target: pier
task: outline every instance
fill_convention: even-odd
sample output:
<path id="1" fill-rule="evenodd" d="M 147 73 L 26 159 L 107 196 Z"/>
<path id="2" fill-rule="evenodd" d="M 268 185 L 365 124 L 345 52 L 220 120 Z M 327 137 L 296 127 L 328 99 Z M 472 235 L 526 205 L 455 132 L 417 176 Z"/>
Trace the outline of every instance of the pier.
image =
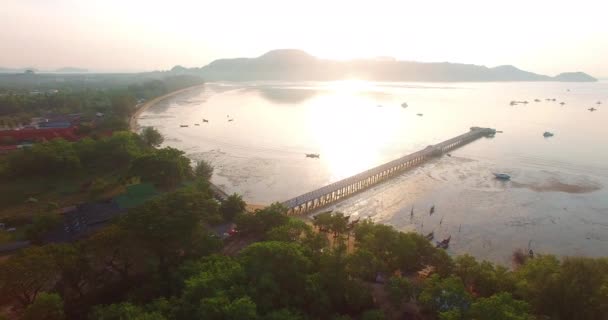
<path id="1" fill-rule="evenodd" d="M 469 132 L 463 134 L 413 153 L 336 182 L 330 184 L 313 191 L 298 196 L 283 202 L 283 205 L 288 208 L 288 214 L 296 215 L 309 213 L 323 207 L 337 202 L 357 193 L 361 192 L 393 177 L 411 168 L 419 165 L 430 159 L 440 156 L 449 151 L 464 145 L 485 136 L 490 136 L 496 133 L 495 129 L 488 128 L 472 127 Z"/>

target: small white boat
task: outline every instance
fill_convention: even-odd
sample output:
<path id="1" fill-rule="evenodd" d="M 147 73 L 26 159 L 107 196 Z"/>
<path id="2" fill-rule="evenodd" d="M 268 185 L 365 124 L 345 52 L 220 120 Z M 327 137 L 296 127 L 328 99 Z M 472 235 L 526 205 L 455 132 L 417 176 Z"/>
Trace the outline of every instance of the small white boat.
<path id="1" fill-rule="evenodd" d="M 544 132 L 543 135 L 545 137 L 550 137 L 554 136 L 554 134 L 550 132 Z"/>
<path id="2" fill-rule="evenodd" d="M 588 110 L 592 112 L 598 110 L 596 108 L 592 107 L 588 109 Z"/>
<path id="3" fill-rule="evenodd" d="M 505 173 L 493 173 L 496 179 L 503 180 L 510 180 L 511 176 Z"/>
<path id="4" fill-rule="evenodd" d="M 401 104 L 401 107 L 406 108 L 408 107 L 408 104 L 404 102 L 404 103 Z"/>
<path id="5" fill-rule="evenodd" d="M 423 116 L 423 114 L 422 113 L 418 113 L 417 116 Z"/>

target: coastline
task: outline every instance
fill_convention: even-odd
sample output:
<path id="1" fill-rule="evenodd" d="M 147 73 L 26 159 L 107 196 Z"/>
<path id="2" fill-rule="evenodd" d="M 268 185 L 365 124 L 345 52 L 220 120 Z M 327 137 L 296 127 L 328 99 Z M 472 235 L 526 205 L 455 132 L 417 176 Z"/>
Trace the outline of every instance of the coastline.
<path id="1" fill-rule="evenodd" d="M 182 93 L 204 87 L 205 84 L 200 84 L 171 92 L 159 97 L 153 99 L 142 104 L 132 115 L 129 120 L 129 130 L 137 134 L 140 128 L 137 121 L 140 115 L 149 108 L 154 105 L 166 99 Z M 247 203 L 247 212 L 253 212 L 266 207 L 266 205 L 260 204 L 253 204 Z M 211 185 L 221 191 L 222 195 L 227 195 L 220 188 L 213 184 Z"/>
<path id="2" fill-rule="evenodd" d="M 132 115 L 129 120 L 129 130 L 133 132 L 137 133 L 140 129 L 137 121 L 139 116 L 145 111 L 152 106 L 168 98 L 172 97 L 181 93 L 196 89 L 201 88 L 205 86 L 205 84 L 201 84 L 192 86 L 174 91 L 148 101 L 142 104 Z"/>

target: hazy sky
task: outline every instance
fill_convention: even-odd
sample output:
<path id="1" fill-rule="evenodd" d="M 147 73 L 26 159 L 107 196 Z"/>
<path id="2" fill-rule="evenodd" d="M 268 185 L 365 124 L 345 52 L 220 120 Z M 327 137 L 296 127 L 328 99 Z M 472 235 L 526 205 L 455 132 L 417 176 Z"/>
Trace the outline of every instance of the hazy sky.
<path id="1" fill-rule="evenodd" d="M 344 59 L 356 57 L 391 56 L 403 60 L 464 62 L 491 66 L 511 64 L 527 70 L 552 75 L 562 71 L 584 71 L 596 76 L 608 76 L 608 0 L 579 0 L 575 1 L 543 0 L 478 1 L 388 0 L 217 0 L 181 0 L 163 1 L 139 0 L 0 0 L 0 66 L 50 68 L 73 66 L 106 71 L 167 69 L 177 64 L 191 67 L 204 65 L 217 58 L 232 57 L 254 57 L 276 48 L 299 48 L 319 57 Z"/>

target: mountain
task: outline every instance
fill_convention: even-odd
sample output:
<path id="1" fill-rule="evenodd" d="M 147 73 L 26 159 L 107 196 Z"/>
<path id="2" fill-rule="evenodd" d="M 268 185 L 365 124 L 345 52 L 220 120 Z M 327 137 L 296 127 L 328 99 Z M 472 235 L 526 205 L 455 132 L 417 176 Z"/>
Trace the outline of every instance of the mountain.
<path id="1" fill-rule="evenodd" d="M 567 73 L 562 73 L 558 75 L 554 78 L 555 81 L 570 82 L 593 82 L 598 80 L 583 72 L 565 72 Z"/>
<path id="2" fill-rule="evenodd" d="M 0 67 L 0 73 L 23 73 L 28 70 L 35 71 L 33 72 L 37 72 L 40 71 L 35 68 L 8 68 Z"/>
<path id="3" fill-rule="evenodd" d="M 493 68 L 478 65 L 454 63 L 429 63 L 405 61 L 400 61 L 383 57 L 375 59 L 360 59 L 345 61 L 330 60 L 317 58 L 301 50 L 289 49 L 271 51 L 257 58 L 240 58 L 215 60 L 208 65 L 198 69 L 192 69 L 209 81 L 243 81 L 266 80 L 293 81 L 324 81 L 354 78 L 366 80 L 380 81 L 467 82 L 502 81 L 598 81 L 594 78 L 584 73 L 563 73 L 555 77 L 551 77 L 521 70 L 513 66 L 501 66 Z"/>

